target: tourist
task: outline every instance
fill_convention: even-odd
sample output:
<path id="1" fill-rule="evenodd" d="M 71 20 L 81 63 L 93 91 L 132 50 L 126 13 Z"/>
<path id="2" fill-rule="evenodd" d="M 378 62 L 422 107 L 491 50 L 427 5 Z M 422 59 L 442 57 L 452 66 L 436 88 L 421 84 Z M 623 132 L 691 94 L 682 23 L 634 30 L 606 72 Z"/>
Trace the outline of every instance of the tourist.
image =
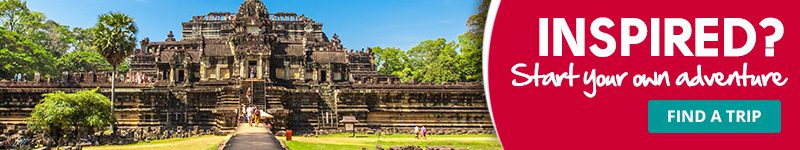
<path id="1" fill-rule="evenodd" d="M 427 139 L 426 135 L 427 137 L 427 130 L 425 126 L 422 126 L 420 130 L 420 132 L 421 138 L 426 140 Z"/>
<path id="2" fill-rule="evenodd" d="M 247 118 L 246 117 L 246 109 L 245 105 L 241 105 L 239 111 L 238 110 L 239 119 L 237 119 L 237 120 L 241 119 L 242 121 L 240 122 L 246 122 Z"/>
<path id="3" fill-rule="evenodd" d="M 21 81 L 22 75 L 21 73 L 16 73 L 14 77 L 14 81 L 19 82 Z"/>
<path id="4" fill-rule="evenodd" d="M 256 125 L 257 128 L 259 126 L 260 116 L 260 110 L 256 107 L 255 106 L 253 114 L 254 116 L 254 121 Z"/>
<path id="5" fill-rule="evenodd" d="M 420 131 L 419 126 L 415 126 L 414 131 L 415 137 L 416 139 L 420 139 Z"/>
<path id="6" fill-rule="evenodd" d="M 140 73 L 139 72 L 135 72 L 137 73 L 134 73 L 133 78 L 135 80 L 136 84 L 141 84 L 142 82 L 142 78 L 140 77 L 142 77 Z"/>
<path id="7" fill-rule="evenodd" d="M 253 107 L 249 106 L 248 106 L 246 110 L 247 116 L 247 120 L 248 124 L 252 127 L 253 110 Z"/>
<path id="8" fill-rule="evenodd" d="M 250 76 L 248 77 L 252 78 L 255 78 L 256 75 L 255 68 L 251 67 L 250 70 Z"/>
<path id="9" fill-rule="evenodd" d="M 246 92 L 246 97 L 248 101 L 248 102 L 252 102 L 252 96 L 251 96 L 253 93 L 253 91 L 251 87 L 248 87 L 248 90 Z"/>

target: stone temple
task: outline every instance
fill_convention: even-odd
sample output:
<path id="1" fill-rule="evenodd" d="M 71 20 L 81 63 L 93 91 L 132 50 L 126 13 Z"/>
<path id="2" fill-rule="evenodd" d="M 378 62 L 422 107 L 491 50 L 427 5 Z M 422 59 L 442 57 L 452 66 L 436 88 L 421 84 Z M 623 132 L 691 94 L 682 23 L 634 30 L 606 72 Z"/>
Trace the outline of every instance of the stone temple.
<path id="1" fill-rule="evenodd" d="M 322 30 L 323 24 L 303 15 L 285 12 L 271 13 L 260 0 L 246 0 L 236 12 L 215 12 L 193 17 L 182 23 L 182 39 L 177 41 L 171 31 L 163 42 L 143 38 L 140 47 L 130 58 L 130 70 L 117 85 L 116 115 L 120 129 L 130 129 L 134 132 L 147 132 L 153 129 L 201 129 L 206 131 L 221 132 L 232 130 L 237 122 L 237 109 L 244 104 L 252 104 L 276 117 L 271 122 L 277 131 L 288 129 L 300 134 L 320 134 L 342 132 L 346 126 L 339 122 L 345 116 L 354 116 L 358 122 L 354 127 L 360 132 L 373 132 L 378 131 L 386 133 L 411 132 L 415 126 L 426 126 L 433 134 L 460 133 L 494 133 L 493 128 L 481 83 L 401 83 L 396 76 L 378 74 L 371 50 L 346 50 L 336 33 L 330 37 Z M 103 94 L 110 95 L 110 74 L 106 72 L 65 73 L 57 81 L 43 82 L 0 82 L 0 129 L 7 131 L 25 129 L 25 121 L 43 93 L 58 91 L 72 92 L 86 88 L 100 87 Z"/>

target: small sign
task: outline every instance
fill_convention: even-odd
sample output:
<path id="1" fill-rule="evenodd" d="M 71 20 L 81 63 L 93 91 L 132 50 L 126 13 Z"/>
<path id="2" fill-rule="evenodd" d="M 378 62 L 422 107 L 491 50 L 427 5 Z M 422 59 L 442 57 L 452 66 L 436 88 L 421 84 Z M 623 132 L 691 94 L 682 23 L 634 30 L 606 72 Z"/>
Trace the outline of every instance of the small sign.
<path id="1" fill-rule="evenodd" d="M 345 124 L 345 128 L 347 131 L 351 131 L 354 130 L 354 124 Z"/>

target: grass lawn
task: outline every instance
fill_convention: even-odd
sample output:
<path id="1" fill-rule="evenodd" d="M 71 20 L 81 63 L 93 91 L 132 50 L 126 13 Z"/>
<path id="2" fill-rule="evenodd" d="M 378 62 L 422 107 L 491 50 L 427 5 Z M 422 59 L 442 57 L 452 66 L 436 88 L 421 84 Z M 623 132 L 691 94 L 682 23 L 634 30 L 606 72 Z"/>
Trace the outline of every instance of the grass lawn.
<path id="1" fill-rule="evenodd" d="M 159 140 L 155 140 L 147 142 L 139 142 L 134 144 L 122 145 L 112 145 L 98 146 L 84 147 L 84 149 L 91 150 L 163 150 L 177 149 L 196 150 L 213 150 L 217 148 L 221 142 L 227 138 L 227 136 L 205 135 L 206 136 L 201 136 L 185 138 L 175 138 Z"/>
<path id="2" fill-rule="evenodd" d="M 302 137 L 294 136 L 292 141 L 285 141 L 285 137 L 277 137 L 281 140 L 285 142 L 290 149 L 302 150 L 311 149 L 349 150 L 362 148 L 373 149 L 379 144 L 384 148 L 401 145 L 417 145 L 423 148 L 426 146 L 448 146 L 456 148 L 463 148 L 483 150 L 487 150 L 502 149 L 499 141 L 494 134 L 478 134 L 456 135 L 429 135 L 427 140 L 419 140 L 415 138 L 413 134 L 402 134 L 384 135 L 380 136 L 369 134 L 356 134 L 356 137 L 352 137 L 352 134 L 334 134 L 330 135 L 325 135 L 317 137 Z"/>

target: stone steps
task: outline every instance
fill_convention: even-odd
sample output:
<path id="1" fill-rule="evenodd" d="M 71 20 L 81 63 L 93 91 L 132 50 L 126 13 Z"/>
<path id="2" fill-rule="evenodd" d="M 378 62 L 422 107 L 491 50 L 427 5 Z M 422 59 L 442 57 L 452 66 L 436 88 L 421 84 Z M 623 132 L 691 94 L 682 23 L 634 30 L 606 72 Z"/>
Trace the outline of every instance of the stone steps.
<path id="1" fill-rule="evenodd" d="M 265 82 L 253 81 L 255 82 L 251 82 L 251 87 L 253 90 L 253 103 L 258 109 L 262 110 L 266 110 L 268 106 L 268 102 L 266 98 L 265 87 Z"/>
<path id="2" fill-rule="evenodd" d="M 270 86 L 271 87 L 265 87 L 265 96 L 267 108 L 268 110 L 271 109 L 275 110 L 276 109 L 280 110 L 284 109 L 284 108 L 282 100 L 283 96 L 283 92 L 278 88 Z"/>

